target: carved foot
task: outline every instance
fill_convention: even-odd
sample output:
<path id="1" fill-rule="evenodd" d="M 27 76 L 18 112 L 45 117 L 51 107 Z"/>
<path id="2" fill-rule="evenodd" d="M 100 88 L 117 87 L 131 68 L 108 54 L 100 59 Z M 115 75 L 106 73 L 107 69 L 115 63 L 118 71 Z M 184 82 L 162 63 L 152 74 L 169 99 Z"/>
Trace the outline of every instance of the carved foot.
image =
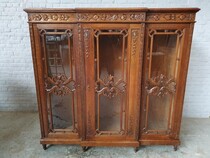
<path id="1" fill-rule="evenodd" d="M 85 146 L 83 147 L 82 148 L 83 152 L 85 152 L 90 148 L 86 146 Z"/>
<path id="2" fill-rule="evenodd" d="M 42 144 L 44 150 L 48 149 L 47 148 L 47 145 L 46 144 Z"/>
<path id="3" fill-rule="evenodd" d="M 174 145 L 174 151 L 177 151 L 178 147 L 178 145 Z"/>
<path id="4" fill-rule="evenodd" d="M 139 148 L 140 147 L 135 147 L 134 149 L 135 153 L 138 152 Z"/>

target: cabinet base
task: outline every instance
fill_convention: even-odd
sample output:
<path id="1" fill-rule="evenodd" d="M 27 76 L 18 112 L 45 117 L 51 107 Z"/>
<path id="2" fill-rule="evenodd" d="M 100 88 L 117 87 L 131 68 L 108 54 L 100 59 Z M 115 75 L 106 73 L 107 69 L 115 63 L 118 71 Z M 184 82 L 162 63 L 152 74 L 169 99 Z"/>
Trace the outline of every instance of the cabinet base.
<path id="1" fill-rule="evenodd" d="M 112 142 L 106 141 L 82 141 L 79 139 L 74 139 L 76 140 L 71 139 L 51 138 L 44 138 L 40 140 L 40 142 L 42 145 L 44 150 L 45 150 L 49 147 L 46 146 L 49 144 L 74 144 L 81 145 L 84 152 L 88 150 L 91 147 L 103 146 L 122 147 L 134 147 L 134 151 L 137 152 L 138 152 L 140 146 L 143 145 L 172 145 L 174 146 L 174 150 L 177 151 L 178 147 L 180 144 L 180 140 L 170 140 L 172 139 L 164 140 L 149 140 L 131 141 L 110 141 Z"/>
<path id="2" fill-rule="evenodd" d="M 174 139 L 169 139 L 165 140 L 140 140 L 140 145 L 172 145 L 176 146 L 180 145 L 180 140 L 178 139 L 172 140 Z"/>
<path id="3" fill-rule="evenodd" d="M 108 142 L 104 141 L 82 141 L 81 144 L 81 146 L 116 146 L 131 147 L 139 147 L 139 142 L 137 141 L 109 141 L 111 142 L 107 141 Z"/>

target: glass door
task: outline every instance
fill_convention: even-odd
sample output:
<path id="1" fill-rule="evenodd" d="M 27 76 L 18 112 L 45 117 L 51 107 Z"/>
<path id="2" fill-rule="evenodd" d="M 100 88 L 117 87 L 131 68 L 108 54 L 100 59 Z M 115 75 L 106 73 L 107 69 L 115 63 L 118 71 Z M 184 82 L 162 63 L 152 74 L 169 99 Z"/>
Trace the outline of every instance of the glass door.
<path id="1" fill-rule="evenodd" d="M 129 89 L 132 84 L 132 79 L 138 80 L 139 67 L 133 68 L 133 62 L 140 62 L 138 61 L 140 54 L 140 45 L 135 44 L 140 41 L 140 24 L 133 28 L 126 24 L 113 26 L 109 25 L 102 25 L 104 26 L 96 25 L 84 25 L 84 45 L 86 56 L 85 62 L 86 68 L 86 81 L 87 87 L 86 91 L 87 109 L 87 137 L 98 137 L 98 138 L 107 136 L 112 137 L 116 136 L 125 137 L 128 135 L 135 136 L 135 126 L 138 120 L 136 110 L 140 106 L 135 102 L 133 105 L 129 99 L 129 95 L 133 94 L 136 100 L 137 91 Z M 129 46 L 133 41 L 136 46 L 132 47 Z M 133 51 L 133 58 L 132 56 Z"/>
<path id="2" fill-rule="evenodd" d="M 186 30 L 183 26 L 174 28 L 172 25 L 164 26 L 159 25 L 157 28 L 155 24 L 154 25 L 150 24 L 146 30 L 147 36 L 144 60 L 144 73 L 143 78 L 144 78 L 142 90 L 143 91 L 142 116 L 142 132 L 146 135 L 150 134 L 161 135 L 174 135 L 174 122 L 176 111 L 178 105 L 176 103 L 177 87 L 179 79 L 179 74 L 184 41 L 185 33 Z"/>
<path id="3" fill-rule="evenodd" d="M 77 105 L 77 99 L 76 76 L 75 49 L 74 34 L 74 26 L 72 25 L 68 26 L 64 25 L 55 25 L 51 24 L 47 25 L 37 24 L 37 27 L 35 28 L 36 40 L 35 40 L 37 48 L 37 65 L 41 75 L 39 77 L 40 89 L 40 93 L 42 93 L 41 100 L 44 122 L 44 128 L 46 134 L 47 132 L 49 136 L 55 134 L 73 134 L 78 132 Z"/>

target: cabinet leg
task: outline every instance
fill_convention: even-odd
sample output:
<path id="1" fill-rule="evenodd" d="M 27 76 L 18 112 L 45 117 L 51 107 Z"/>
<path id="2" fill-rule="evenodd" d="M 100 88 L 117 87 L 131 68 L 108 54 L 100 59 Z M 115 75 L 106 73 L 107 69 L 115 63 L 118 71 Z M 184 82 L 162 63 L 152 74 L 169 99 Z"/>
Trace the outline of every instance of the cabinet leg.
<path id="1" fill-rule="evenodd" d="M 139 148 L 140 147 L 135 147 L 134 149 L 135 153 L 138 152 Z"/>
<path id="2" fill-rule="evenodd" d="M 47 144 L 42 144 L 44 150 L 48 149 L 47 148 Z"/>
<path id="3" fill-rule="evenodd" d="M 174 151 L 177 151 L 178 147 L 178 145 L 174 145 Z"/>
<path id="4" fill-rule="evenodd" d="M 85 147 L 82 147 L 83 152 L 85 152 L 90 148 L 87 146 L 83 146 Z"/>

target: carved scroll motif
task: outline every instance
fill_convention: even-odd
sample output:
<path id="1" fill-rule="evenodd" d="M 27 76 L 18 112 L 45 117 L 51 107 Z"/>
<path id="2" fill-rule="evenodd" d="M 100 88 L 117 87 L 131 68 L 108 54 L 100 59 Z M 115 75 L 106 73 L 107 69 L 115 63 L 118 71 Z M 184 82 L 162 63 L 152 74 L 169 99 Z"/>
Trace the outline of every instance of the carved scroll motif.
<path id="1" fill-rule="evenodd" d="M 109 76 L 104 79 L 105 80 L 100 80 L 96 81 L 96 85 L 95 88 L 96 92 L 105 96 L 111 99 L 112 98 L 120 94 L 125 92 L 126 90 L 126 83 L 122 80 L 120 79 L 116 82 L 114 82 L 114 76 L 110 75 Z M 101 90 L 100 87 L 100 86 L 102 86 Z"/>
<path id="2" fill-rule="evenodd" d="M 50 93 L 54 93 L 56 95 L 60 96 L 64 96 L 74 91 L 75 91 L 75 81 L 73 79 L 69 78 L 68 78 L 64 75 L 63 74 L 61 75 L 53 76 L 52 78 L 50 77 L 47 78 L 45 82 L 46 87 L 46 91 Z M 69 84 L 70 86 L 67 85 Z"/>
<path id="3" fill-rule="evenodd" d="M 164 97 L 166 95 L 173 95 L 176 91 L 176 83 L 174 79 L 173 78 L 169 79 L 168 79 L 165 75 L 161 74 L 155 77 L 153 77 L 147 80 L 145 90 L 146 88 L 147 94 L 160 97 Z"/>

